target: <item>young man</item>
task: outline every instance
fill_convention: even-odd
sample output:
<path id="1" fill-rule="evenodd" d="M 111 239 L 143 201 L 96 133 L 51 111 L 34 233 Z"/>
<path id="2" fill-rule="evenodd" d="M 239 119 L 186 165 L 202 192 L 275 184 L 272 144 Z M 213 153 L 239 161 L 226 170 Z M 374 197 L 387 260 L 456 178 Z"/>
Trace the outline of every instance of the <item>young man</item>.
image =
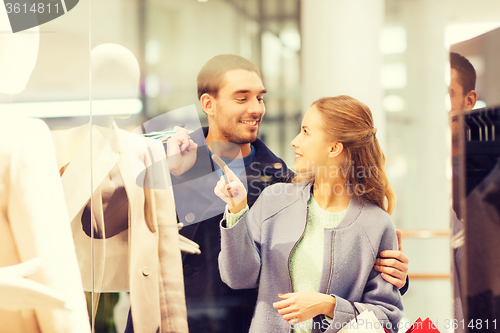
<path id="1" fill-rule="evenodd" d="M 475 69 L 469 60 L 457 53 L 451 52 L 450 55 L 450 81 L 449 92 L 451 104 L 451 111 L 460 111 L 473 109 L 477 101 L 477 92 L 475 91 L 476 75 Z"/>
<path id="2" fill-rule="evenodd" d="M 459 135 L 458 113 L 462 111 L 472 110 L 477 102 L 477 92 L 475 91 L 476 77 L 475 69 L 468 59 L 457 53 L 450 52 L 450 78 L 449 93 L 451 105 L 451 110 L 452 150 L 452 155 L 455 157 L 461 154 L 458 147 Z M 454 171 L 457 172 L 457 164 L 454 160 Z"/>
<path id="3" fill-rule="evenodd" d="M 458 182 L 460 175 L 460 158 L 463 153 L 460 147 L 461 134 L 458 120 L 461 113 L 473 109 L 477 101 L 477 92 L 475 91 L 476 77 L 476 72 L 473 66 L 468 59 L 459 54 L 451 51 L 449 56 L 450 64 L 450 84 L 448 88 L 451 108 L 450 111 L 452 142 L 452 168 L 454 176 L 453 179 L 453 190 L 458 194 L 459 189 Z M 460 219 L 459 200 L 454 200 L 453 205 L 453 209 Z"/>
<path id="4" fill-rule="evenodd" d="M 461 322 L 464 318 L 461 296 L 461 285 L 464 281 L 461 275 L 463 268 L 463 249 L 462 245 L 464 241 L 463 225 L 459 219 L 460 215 L 459 204 L 459 195 L 457 194 L 460 175 L 460 165 L 459 161 L 462 153 L 459 147 L 461 138 L 459 134 L 460 129 L 457 115 L 464 111 L 472 110 L 477 102 L 477 94 L 475 90 L 476 78 L 476 73 L 474 68 L 468 59 L 457 53 L 450 52 L 450 82 L 449 91 L 451 106 L 452 151 L 453 171 L 453 186 L 454 196 L 453 209 L 451 213 L 451 223 L 453 235 L 452 241 L 455 245 L 453 251 L 454 258 L 453 265 L 454 309 L 454 318 L 457 322 Z M 463 325 L 459 325 L 458 329 L 454 332 L 460 333 L 465 331 Z"/>
<path id="5" fill-rule="evenodd" d="M 234 55 L 219 55 L 208 61 L 198 75 L 198 96 L 203 110 L 208 116 L 209 126 L 189 134 L 185 129 L 177 128 L 178 132 L 167 141 L 167 158 L 172 177 L 178 220 L 185 225 L 179 232 L 200 245 L 201 255 L 183 254 L 184 277 L 189 328 L 193 332 L 248 332 L 256 300 L 256 290 L 232 290 L 221 281 L 218 268 L 218 257 L 220 250 L 220 237 L 219 224 L 226 206 L 214 193 L 214 187 L 222 173 L 211 160 L 211 153 L 219 155 L 239 177 L 244 179 L 248 189 L 248 206 L 252 206 L 265 187 L 276 182 L 285 182 L 291 180 L 293 174 L 281 159 L 274 155 L 258 137 L 258 131 L 265 113 L 263 98 L 266 92 L 258 68 L 247 59 Z M 385 272 L 389 282 L 403 286 L 406 280 L 407 264 L 404 254 L 396 250 L 386 255 L 395 259 L 385 259 L 378 263 L 378 269 Z"/>

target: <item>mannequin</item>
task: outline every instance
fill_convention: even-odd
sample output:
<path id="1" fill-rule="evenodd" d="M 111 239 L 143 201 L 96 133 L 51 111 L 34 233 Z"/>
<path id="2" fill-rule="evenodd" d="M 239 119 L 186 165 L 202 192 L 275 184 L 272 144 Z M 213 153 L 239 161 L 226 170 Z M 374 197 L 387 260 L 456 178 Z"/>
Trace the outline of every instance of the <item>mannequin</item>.
<path id="1" fill-rule="evenodd" d="M 0 308 L 8 310 L 22 310 L 28 308 L 64 308 L 66 301 L 65 297 L 59 293 L 54 289 L 24 277 L 35 273 L 39 270 L 43 263 L 42 259 L 38 257 L 22 263 L 10 266 L 0 267 L 0 293 L 2 296 L 0 299 Z"/>
<path id="2" fill-rule="evenodd" d="M 38 27 L 34 27 L 21 34 L 5 33 L 0 35 L 0 93 L 9 95 L 18 94 L 24 90 L 28 82 L 37 60 L 38 54 L 40 36 Z M 8 16 L 2 5 L 0 12 L 0 31 L 10 31 L 11 29 Z"/>
<path id="3" fill-rule="evenodd" d="M 79 332 L 86 333 L 90 332 L 89 320 L 70 229 L 61 185 L 58 176 L 53 145 L 48 127 L 40 120 L 2 114 L 0 118 L 0 301 L 0 320 L 2 332 Z M 25 89 L 37 59 L 39 41 L 38 28 L 34 28 L 27 34 L 0 34 L 0 96 L 18 94 Z M 2 9 L 0 13 L 0 30 L 5 31 L 10 30 L 6 12 Z"/>
<path id="4" fill-rule="evenodd" d="M 56 148 L 57 160 L 63 186 L 85 290 L 97 293 L 104 292 L 130 291 L 133 326 L 136 331 L 155 332 L 187 332 L 187 324 L 179 240 L 174 202 L 168 187 L 169 179 L 162 170 L 153 167 L 154 162 L 166 160 L 163 146 L 159 141 L 147 139 L 118 128 L 111 117 L 99 118 L 101 126 L 87 124 L 76 128 L 52 131 Z M 133 54 L 123 46 L 112 44 L 103 44 L 94 48 L 91 53 L 92 79 L 92 99 L 125 99 L 136 98 L 139 85 L 139 67 Z M 137 168 L 143 171 L 138 178 Z"/>

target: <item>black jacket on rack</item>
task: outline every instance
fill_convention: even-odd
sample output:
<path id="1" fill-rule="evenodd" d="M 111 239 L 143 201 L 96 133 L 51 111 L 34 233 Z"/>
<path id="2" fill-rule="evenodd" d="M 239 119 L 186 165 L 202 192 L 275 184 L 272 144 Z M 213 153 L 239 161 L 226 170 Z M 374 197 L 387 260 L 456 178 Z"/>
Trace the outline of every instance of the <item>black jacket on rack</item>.
<path id="1" fill-rule="evenodd" d="M 500 107 L 469 111 L 465 116 L 465 178 L 465 196 L 464 200 L 466 213 L 465 218 L 466 282 L 466 291 L 462 301 L 466 301 L 467 323 L 472 319 L 475 323 L 481 321 L 483 325 L 481 332 L 497 332 L 500 328 L 500 323 L 493 320 L 500 318 L 500 248 L 498 241 L 500 237 Z"/>

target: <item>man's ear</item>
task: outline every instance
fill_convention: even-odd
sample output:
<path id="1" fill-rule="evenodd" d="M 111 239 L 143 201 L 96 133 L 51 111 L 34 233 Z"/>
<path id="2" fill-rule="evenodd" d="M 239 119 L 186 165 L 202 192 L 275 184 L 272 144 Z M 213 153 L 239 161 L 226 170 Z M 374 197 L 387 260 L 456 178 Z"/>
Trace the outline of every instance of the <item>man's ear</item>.
<path id="1" fill-rule="evenodd" d="M 473 109 L 477 101 L 477 93 L 475 90 L 471 90 L 467 95 L 466 97 L 465 104 L 465 108 L 466 110 L 470 110 Z"/>
<path id="2" fill-rule="evenodd" d="M 330 146 L 330 150 L 329 155 L 331 157 L 335 157 L 341 154 L 343 150 L 343 144 L 339 142 L 337 142 L 333 144 L 335 145 Z"/>
<path id="3" fill-rule="evenodd" d="M 214 114 L 214 104 L 215 98 L 211 95 L 207 93 L 205 93 L 200 97 L 200 101 L 202 109 L 207 115 L 213 116 Z"/>

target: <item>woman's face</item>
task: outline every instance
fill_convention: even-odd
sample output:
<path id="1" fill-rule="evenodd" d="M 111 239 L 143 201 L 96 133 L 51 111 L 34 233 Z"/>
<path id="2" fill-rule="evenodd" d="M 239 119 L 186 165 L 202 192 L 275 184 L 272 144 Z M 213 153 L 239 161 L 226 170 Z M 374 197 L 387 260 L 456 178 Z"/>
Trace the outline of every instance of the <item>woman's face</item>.
<path id="1" fill-rule="evenodd" d="M 299 173 L 313 172 L 316 176 L 324 167 L 324 171 L 326 171 L 329 153 L 332 146 L 332 142 L 326 138 L 326 135 L 321 126 L 322 124 L 322 119 L 320 113 L 314 105 L 305 113 L 301 126 L 301 132 L 292 140 L 291 144 L 295 149 L 295 161 L 294 170 Z"/>

